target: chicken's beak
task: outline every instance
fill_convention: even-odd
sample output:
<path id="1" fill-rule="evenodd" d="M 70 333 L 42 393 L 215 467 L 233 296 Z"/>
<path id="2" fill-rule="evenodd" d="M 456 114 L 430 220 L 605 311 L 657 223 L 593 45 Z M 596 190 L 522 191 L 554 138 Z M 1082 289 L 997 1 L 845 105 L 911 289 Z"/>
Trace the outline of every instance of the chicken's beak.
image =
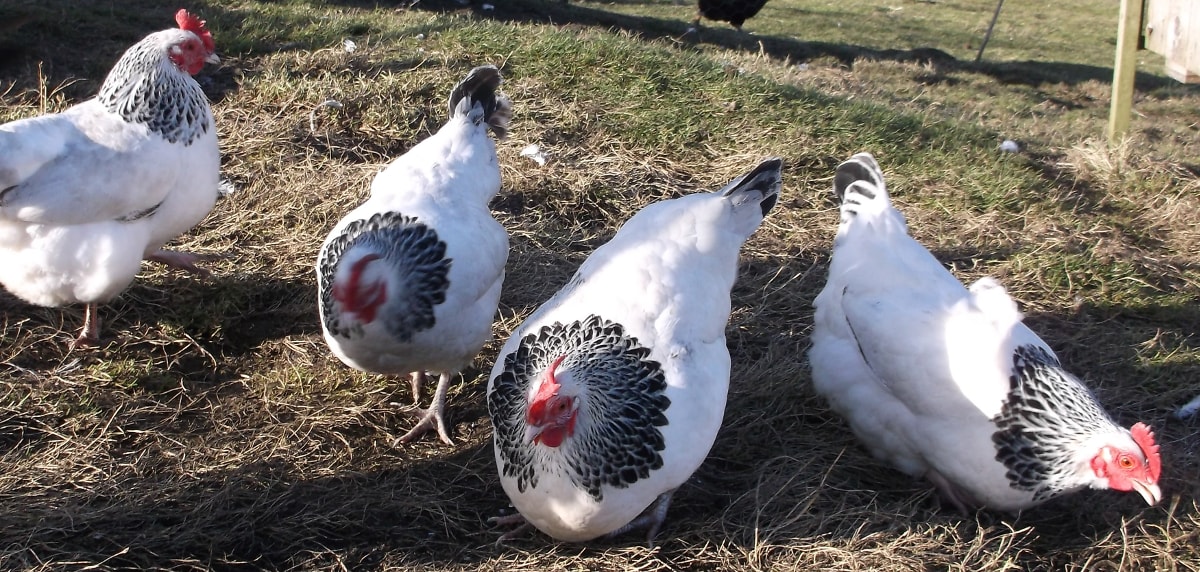
<path id="1" fill-rule="evenodd" d="M 525 429 L 525 443 L 530 444 L 536 444 L 543 430 L 543 427 L 537 426 L 527 425 Z"/>
<path id="2" fill-rule="evenodd" d="M 205 62 L 211 64 L 215 65 L 220 63 L 220 59 L 218 55 L 214 52 L 209 54 L 209 55 L 205 57 Z"/>
<path id="3" fill-rule="evenodd" d="M 1132 485 L 1135 491 L 1139 493 L 1148 504 L 1152 506 L 1158 503 L 1162 497 L 1161 489 L 1157 484 L 1144 482 L 1133 480 Z"/>

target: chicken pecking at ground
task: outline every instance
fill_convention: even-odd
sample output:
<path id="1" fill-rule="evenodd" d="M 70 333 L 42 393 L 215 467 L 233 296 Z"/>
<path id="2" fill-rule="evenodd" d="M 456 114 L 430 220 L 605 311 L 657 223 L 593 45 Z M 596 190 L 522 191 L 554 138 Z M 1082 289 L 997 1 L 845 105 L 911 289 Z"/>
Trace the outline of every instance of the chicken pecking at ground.
<path id="1" fill-rule="evenodd" d="M 701 17 L 716 21 L 724 21 L 729 23 L 740 32 L 745 21 L 755 16 L 763 7 L 767 0 L 698 0 L 697 5 L 698 12 L 693 24 L 693 28 L 699 28 Z"/>
<path id="2" fill-rule="evenodd" d="M 324 241 L 316 263 L 319 307 L 324 337 L 333 352 L 346 364 L 362 371 L 386 374 L 411 374 L 415 406 L 428 371 L 440 376 L 433 403 L 413 429 L 399 439 L 404 443 L 434 428 L 445 443 L 453 445 L 443 415 L 450 379 L 468 365 L 491 336 L 508 254 L 508 233 L 492 216 L 487 204 L 501 189 L 501 176 L 495 145 L 487 133 L 489 128 L 503 139 L 511 116 L 511 102 L 497 92 L 502 76 L 495 66 L 476 67 L 452 90 L 449 100 L 450 119 L 440 130 L 389 164 L 373 180 L 370 198 L 339 221 Z"/>
<path id="3" fill-rule="evenodd" d="M 928 479 L 948 502 L 964 512 L 979 506 L 1014 512 L 1085 487 L 1138 492 L 1151 506 L 1160 500 L 1161 459 L 1150 428 L 1139 422 L 1128 430 L 1115 424 L 1083 383 L 1065 370 L 1051 349 L 1023 323 L 1015 303 L 995 280 L 984 277 L 966 289 L 924 248 L 908 235 L 904 218 L 890 203 L 881 170 L 871 154 L 861 153 L 838 166 L 833 187 L 841 202 L 841 221 L 835 238 L 827 285 L 816 299 L 810 359 L 814 389 L 828 399 L 873 454 L 911 475 Z"/>
<path id="4" fill-rule="evenodd" d="M 59 113 L 18 120 L 0 125 L 0 268 L 0 284 L 28 303 L 53 307 L 76 303 L 86 303 L 84 326 L 74 345 L 97 344 L 101 325 L 97 305 L 111 300 L 130 285 L 145 259 L 204 274 L 194 254 L 161 250 L 165 243 L 192 228 L 210 212 L 218 196 L 219 159 L 217 133 L 207 98 L 193 77 L 206 63 L 219 63 L 212 38 L 203 21 L 181 9 L 175 16 L 179 27 L 150 34 L 125 52 L 103 82 L 98 96 Z"/>
<path id="5" fill-rule="evenodd" d="M 558 540 L 583 541 L 646 526 L 651 541 L 663 522 L 673 492 L 690 477 L 706 457 L 722 422 L 731 365 L 724 335 L 731 307 L 730 292 L 736 278 L 739 250 L 777 201 L 781 178 L 781 160 L 770 159 L 715 193 L 701 193 L 650 205 L 627 221 L 610 241 L 590 255 L 567 285 L 523 322 L 499 352 L 488 389 L 488 407 L 494 430 L 495 458 L 503 487 L 519 514 L 492 519 L 497 524 L 523 525 L 501 537 L 508 539 L 530 524 Z"/>

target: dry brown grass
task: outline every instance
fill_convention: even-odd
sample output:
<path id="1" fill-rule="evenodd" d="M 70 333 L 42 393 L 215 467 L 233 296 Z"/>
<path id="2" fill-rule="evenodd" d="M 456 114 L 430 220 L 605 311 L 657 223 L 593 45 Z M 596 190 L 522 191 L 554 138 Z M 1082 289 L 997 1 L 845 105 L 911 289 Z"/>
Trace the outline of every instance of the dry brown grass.
<path id="1" fill-rule="evenodd" d="M 1196 394 L 1200 288 L 1196 147 L 1173 122 L 1154 123 L 1117 152 L 1079 143 L 1107 110 L 1088 81 L 1045 88 L 1035 119 L 1019 108 L 1040 96 L 969 69 L 888 60 L 812 61 L 805 71 L 769 53 L 639 41 L 582 25 L 490 24 L 472 16 L 382 9 L 351 4 L 296 8 L 300 22 L 370 21 L 351 55 L 330 38 L 246 42 L 207 77 L 222 138 L 223 172 L 239 189 L 175 247 L 216 255 L 211 280 L 194 280 L 150 265 L 129 290 L 106 308 L 102 348 L 70 353 L 66 344 L 81 321 L 78 308 L 42 310 L 0 295 L 0 569 L 538 570 L 1200 570 L 1200 469 L 1197 424 L 1170 419 L 1171 410 Z M 785 157 L 784 193 L 779 206 L 745 248 L 727 338 L 735 362 L 724 427 L 707 462 L 678 494 L 657 548 L 646 548 L 636 536 L 578 546 L 534 536 L 499 548 L 483 521 L 507 507 L 492 458 L 483 379 L 505 337 L 636 209 L 662 198 L 718 187 L 765 155 Z M 1004 279 L 1037 328 L 1123 422 L 1145 419 L 1158 431 L 1165 460 L 1163 506 L 1146 508 L 1132 495 L 1086 491 L 1016 517 L 983 512 L 964 519 L 941 509 L 926 487 L 872 460 L 810 388 L 804 355 L 837 215 L 827 193 L 833 166 L 861 145 L 877 151 L 914 233 L 967 281 L 989 273 Z M 404 447 L 393 443 L 413 422 L 407 383 L 351 371 L 329 353 L 319 335 L 312 264 L 327 229 L 364 198 L 375 170 L 441 125 L 447 90 L 472 64 L 502 62 L 517 112 L 510 137 L 499 146 L 505 188 L 492 207 L 513 238 L 506 284 L 493 341 L 448 397 L 456 448 L 429 438 Z M 100 63 L 54 61 L 40 80 L 35 61 L 53 56 L 46 39 L 0 72 L 0 121 L 63 108 L 96 87 L 61 70 L 91 69 Z M 634 128 L 646 120 L 644 100 L 621 92 L 641 76 L 621 71 L 642 54 L 674 54 L 689 67 L 709 56 L 729 73 L 685 104 L 666 103 L 648 134 Z M 1004 137 L 1003 124 L 1018 121 L 1031 152 L 996 160 L 972 143 L 975 130 Z M 957 147 L 943 153 L 937 142 L 839 119 L 893 116 L 925 122 Z M 616 62 L 607 74 L 586 75 L 577 60 L 538 62 L 538 42 L 564 50 L 597 50 Z M 208 16 L 230 35 L 258 3 L 213 2 Z M 1155 115 L 1194 108 L 1200 95 L 1186 91 L 1154 100 Z M 772 108 L 825 108 L 821 121 L 779 121 Z M 675 119 L 692 106 L 717 119 L 698 127 Z M 518 153 L 535 142 L 551 157 L 543 168 Z M 33 37 L 50 36 L 36 19 L 22 27 Z M 611 74 L 617 87 L 589 87 Z"/>

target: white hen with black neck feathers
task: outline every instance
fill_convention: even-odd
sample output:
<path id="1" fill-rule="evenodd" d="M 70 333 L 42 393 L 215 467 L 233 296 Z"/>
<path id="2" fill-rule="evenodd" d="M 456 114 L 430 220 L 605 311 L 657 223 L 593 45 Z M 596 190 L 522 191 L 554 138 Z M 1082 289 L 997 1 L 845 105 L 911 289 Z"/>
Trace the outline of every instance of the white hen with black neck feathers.
<path id="1" fill-rule="evenodd" d="M 527 319 L 501 349 L 488 386 L 488 406 L 494 430 L 495 457 L 502 485 L 520 515 L 498 519 L 502 524 L 526 522 L 560 541 L 583 541 L 645 525 L 651 539 L 661 526 L 672 493 L 692 475 L 708 454 L 722 422 L 731 363 L 724 335 L 731 307 L 730 292 L 736 278 L 739 250 L 777 200 L 781 178 L 781 161 L 772 158 L 717 192 L 696 194 L 652 204 L 628 220 L 609 242 L 591 254 L 568 284 Z"/>
<path id="2" fill-rule="evenodd" d="M 1129 430 L 1116 425 L 1081 381 L 1063 369 L 1053 351 L 1024 324 L 1014 302 L 994 279 L 983 278 L 966 289 L 924 248 L 909 236 L 903 216 L 891 205 L 880 168 L 871 155 L 862 152 L 837 167 L 834 186 L 841 203 L 841 221 L 834 243 L 827 284 L 816 300 L 810 359 L 814 386 L 849 423 L 856 435 L 875 455 L 911 475 L 928 479 L 948 501 L 963 511 L 979 506 L 1014 512 L 1085 487 L 1138 492 L 1150 505 L 1159 501 L 1160 458 L 1149 427 L 1138 422 Z"/>
<path id="3" fill-rule="evenodd" d="M 508 234 L 492 216 L 488 204 L 502 186 L 495 145 L 487 132 L 489 128 L 503 138 L 511 116 L 510 100 L 498 93 L 502 75 L 494 65 L 475 68 L 452 90 L 449 100 L 450 119 L 438 132 L 416 145 L 377 174 L 372 184 L 370 198 L 337 223 L 322 245 L 316 264 L 319 306 L 324 338 L 335 355 L 347 365 L 363 371 L 385 374 L 411 374 L 415 403 L 427 371 L 440 375 L 433 402 L 412 430 L 399 439 L 406 442 L 434 428 L 445 443 L 452 444 L 443 413 L 450 379 L 467 366 L 489 338 L 501 290 L 508 251 Z"/>
<path id="4" fill-rule="evenodd" d="M 6 289 L 30 303 L 46 306 L 86 303 L 85 323 L 76 344 L 96 344 L 100 326 L 97 305 L 111 300 L 130 285 L 145 258 L 203 274 L 194 255 L 160 249 L 168 241 L 189 230 L 210 212 L 218 195 L 219 154 L 216 129 L 207 98 L 193 77 L 207 63 L 218 63 L 212 39 L 203 22 L 181 9 L 175 16 L 180 27 L 153 33 L 127 50 L 105 79 L 98 96 L 58 113 L 0 124 L 0 269 L 0 281 Z"/>

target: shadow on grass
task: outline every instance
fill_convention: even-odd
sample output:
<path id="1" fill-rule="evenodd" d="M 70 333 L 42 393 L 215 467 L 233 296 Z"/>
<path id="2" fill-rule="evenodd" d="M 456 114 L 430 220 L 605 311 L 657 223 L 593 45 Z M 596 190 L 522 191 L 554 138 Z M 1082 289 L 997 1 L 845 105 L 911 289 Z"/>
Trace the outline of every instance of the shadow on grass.
<path id="1" fill-rule="evenodd" d="M 411 460 L 401 448 L 395 451 L 395 467 L 317 477 L 286 456 L 266 455 L 262 460 L 238 467 L 222 468 L 180 479 L 163 472 L 146 476 L 122 475 L 117 482 L 90 491 L 84 487 L 37 491 L 19 510 L 5 510 L 0 520 L 9 560 L 5 566 L 24 567 L 43 562 L 93 563 L 108 569 L 286 569 L 298 564 L 313 566 L 312 557 L 334 559 L 353 570 L 371 569 L 384 554 L 402 555 L 403 561 L 447 564 L 464 561 L 496 539 L 484 524 L 489 512 L 504 503 L 492 464 L 490 445 L 463 448 L 436 458 Z M 145 466 L 174 463 L 166 451 L 143 447 L 138 461 Z"/>
<path id="2" fill-rule="evenodd" d="M 691 24 L 692 12 L 687 12 L 677 20 L 624 15 L 582 5 L 546 0 L 512 0 L 496 4 L 495 9 L 484 11 L 479 3 L 468 8 L 481 17 L 504 21 L 582 26 L 625 31 L 647 39 L 672 41 L 685 48 L 694 43 L 710 44 L 726 48 L 766 53 L 774 58 L 798 63 L 820 58 L 832 58 L 849 67 L 858 59 L 924 63 L 932 65 L 935 72 L 928 81 L 943 81 L 945 72 L 964 71 L 985 74 L 1003 83 L 1037 86 L 1044 84 L 1075 84 L 1091 81 L 1110 83 L 1113 77 L 1113 68 L 1063 62 L 1025 61 L 995 62 L 979 62 L 959 60 L 934 46 L 910 49 L 879 49 L 847 43 L 809 42 L 775 36 L 762 36 L 739 32 L 725 25 L 705 26 L 699 32 L 685 35 Z M 1150 90 L 1180 85 L 1170 78 L 1138 72 L 1135 81 L 1137 89 Z M 453 0 L 421 0 L 412 9 L 440 12 L 463 11 L 469 9 Z M 364 2 L 344 1 L 338 3 L 363 6 Z"/>
<path id="3" fill-rule="evenodd" d="M 994 62 L 962 61 L 935 47 L 908 49 L 879 49 L 847 43 L 807 42 L 789 38 L 745 34 L 723 25 L 704 27 L 697 33 L 684 35 L 690 26 L 691 11 L 679 19 L 629 16 L 587 6 L 547 0 L 514 0 L 497 4 L 494 9 L 484 11 L 479 3 L 466 6 L 453 0 L 421 0 L 407 9 L 439 13 L 472 12 L 478 17 L 510 22 L 581 26 L 625 31 L 647 39 L 671 40 L 684 49 L 695 43 L 766 53 L 777 59 L 798 62 L 830 57 L 849 67 L 858 59 L 928 63 L 934 70 L 920 81 L 929 82 L 954 81 L 944 74 L 957 70 L 986 74 L 1001 82 L 1034 86 L 1062 83 L 1073 84 L 1089 81 L 1112 82 L 1112 68 L 1062 62 L 1024 61 Z M 110 6 L 78 9 L 70 0 L 50 0 L 38 3 L 28 2 L 3 12 L 14 24 L 0 29 L 0 78 L 27 73 L 44 60 L 52 85 L 71 77 L 87 78 L 97 85 L 122 51 L 149 32 L 167 27 L 177 5 L 154 0 L 141 0 Z M 328 36 L 364 34 L 370 30 L 333 30 L 306 40 L 292 38 L 290 31 L 309 20 L 272 20 L 275 33 L 263 35 L 264 22 L 257 22 L 253 31 L 245 30 L 244 14 L 215 2 L 200 1 L 189 7 L 231 37 L 232 50 L 262 53 L 287 49 L 315 49 L 330 46 Z M 230 91 L 237 89 L 234 68 L 224 66 L 203 71 L 200 80 L 213 100 L 218 102 Z M 1140 72 L 1136 76 L 1136 87 L 1145 91 L 1179 85 L 1172 79 Z M 329 3 L 369 10 L 382 9 L 377 2 L 342 0 Z M 68 91 L 74 97 L 91 96 L 96 87 L 72 86 Z M 61 42 L 64 37 L 102 38 L 104 42 Z M 101 51 L 111 52 L 111 57 L 93 57 Z M 283 16 L 262 14 L 265 19 Z"/>
<path id="4" fill-rule="evenodd" d="M 317 400 L 275 404 L 248 394 L 243 378 L 225 377 L 213 385 L 175 392 L 163 387 L 135 400 L 97 401 L 96 427 L 70 428 L 67 418 L 23 413 L 0 417 L 0 443 L 33 455 L 69 436 L 105 444 L 85 466 L 91 476 L 57 480 L 29 467 L 0 500 L 0 544 L 5 546 L 3 566 L 19 569 L 69 561 L 76 566 L 226 570 L 334 567 L 373 569 L 391 566 L 473 567 L 507 552 L 531 552 L 565 561 L 611 549 L 628 550 L 644 542 L 638 533 L 582 545 L 559 544 L 538 533 L 514 541 L 512 548 L 492 545 L 499 534 L 484 523 L 508 504 L 496 475 L 483 395 L 488 367 L 468 371 L 469 386 L 451 398 L 451 420 L 459 446 L 451 449 L 429 436 L 409 446 L 391 446 L 389 440 L 413 422 L 409 414 L 378 409 L 337 419 L 323 418 L 317 409 L 347 409 Z M 1016 517 L 983 512 L 965 520 L 938 506 L 927 487 L 872 458 L 811 388 L 805 362 L 790 358 L 807 348 L 811 295 L 824 284 L 826 252 L 744 258 L 732 298 L 735 318 L 726 331 L 735 358 L 725 422 L 708 459 L 677 495 L 654 557 L 684 563 L 696 545 L 726 546 L 746 555 L 765 542 L 803 547 L 808 540 L 844 546 L 878 534 L 942 525 L 963 538 L 985 537 L 1001 551 L 1009 523 L 1021 530 L 1022 566 L 1048 566 L 1041 554 L 1054 554 L 1060 567 L 1069 549 L 1083 549 L 1137 517 L 1154 526 L 1168 523 L 1165 510 L 1141 508 L 1137 496 L 1087 490 Z M 236 278 L 210 284 L 211 289 L 260 290 L 270 298 L 312 296 L 307 281 L 267 283 Z M 535 271 L 542 260 L 565 255 L 533 248 L 515 260 L 514 274 Z M 222 453 L 275 442 L 252 462 L 223 463 Z M 180 284 L 155 303 L 178 304 L 178 289 L 206 299 L 213 292 Z M 1190 463 L 1174 443 L 1164 447 L 1170 472 Z M 523 308 L 545 298 L 530 291 L 507 294 L 509 303 Z M 1195 495 L 1181 476 L 1167 478 L 1168 494 Z M 1195 426 L 1180 426 L 1186 431 L 1162 430 L 1159 438 L 1194 440 Z M 570 278 L 563 261 L 555 259 L 552 290 Z M 141 296 L 156 294 L 161 288 L 147 286 Z M 1116 327 L 1114 320 L 1101 319 L 1101 327 Z M 1195 310 L 1180 324 L 1195 323 Z M 971 257 L 958 251 L 944 257 Z"/>
<path id="5" fill-rule="evenodd" d="M 218 275 L 203 279 L 172 273 L 158 281 L 138 280 L 112 305 L 112 328 L 133 327 L 139 323 L 166 326 L 171 330 L 178 330 L 218 353 L 230 356 L 240 356 L 254 352 L 266 341 L 295 336 L 319 335 L 321 331 L 317 311 L 315 277 L 277 278 L 257 273 Z"/>
<path id="6" fill-rule="evenodd" d="M 69 360 L 73 356 L 104 356 L 110 345 L 115 349 L 129 345 L 147 344 L 146 351 L 171 346 L 194 346 L 203 351 L 191 356 L 194 367 L 183 365 L 177 373 L 186 377 L 211 373 L 214 366 L 202 366 L 201 362 L 213 362 L 215 356 L 232 357 L 254 353 L 265 342 L 289 337 L 318 335 L 321 331 L 315 303 L 315 282 L 307 279 L 279 279 L 256 275 L 197 278 L 189 276 L 168 276 L 157 282 L 140 277 L 112 302 L 100 306 L 101 328 L 100 347 L 94 350 L 82 349 L 72 354 L 68 347 L 82 322 L 83 304 L 75 304 L 57 308 L 43 308 L 25 303 L 5 292 L 0 292 L 0 308 L 10 320 L 21 320 L 21 325 L 4 332 L 9 338 L 54 337 L 37 341 L 29 356 L 22 355 L 18 361 L 53 363 Z M 158 350 L 174 356 L 171 350 Z"/>
<path id="7" fill-rule="evenodd" d="M 175 27 L 174 14 L 181 6 L 178 2 L 164 2 L 160 0 L 134 0 L 116 3 L 80 3 L 69 0 L 18 0 L 0 7 L 0 50 L 0 80 L 23 76 L 36 77 L 37 69 L 42 69 L 51 88 L 74 77 L 88 80 L 71 86 L 66 91 L 70 96 L 82 99 L 94 95 L 104 77 L 125 50 L 152 32 Z M 186 6 L 191 11 L 209 22 L 232 17 L 218 3 L 197 0 Z M 218 71 L 215 85 L 221 89 L 209 90 L 214 85 L 206 85 L 206 94 L 218 101 L 224 89 L 232 88 L 232 73 Z M 199 76 L 203 86 L 206 74 L 213 73 L 214 68 L 210 66 Z"/>

